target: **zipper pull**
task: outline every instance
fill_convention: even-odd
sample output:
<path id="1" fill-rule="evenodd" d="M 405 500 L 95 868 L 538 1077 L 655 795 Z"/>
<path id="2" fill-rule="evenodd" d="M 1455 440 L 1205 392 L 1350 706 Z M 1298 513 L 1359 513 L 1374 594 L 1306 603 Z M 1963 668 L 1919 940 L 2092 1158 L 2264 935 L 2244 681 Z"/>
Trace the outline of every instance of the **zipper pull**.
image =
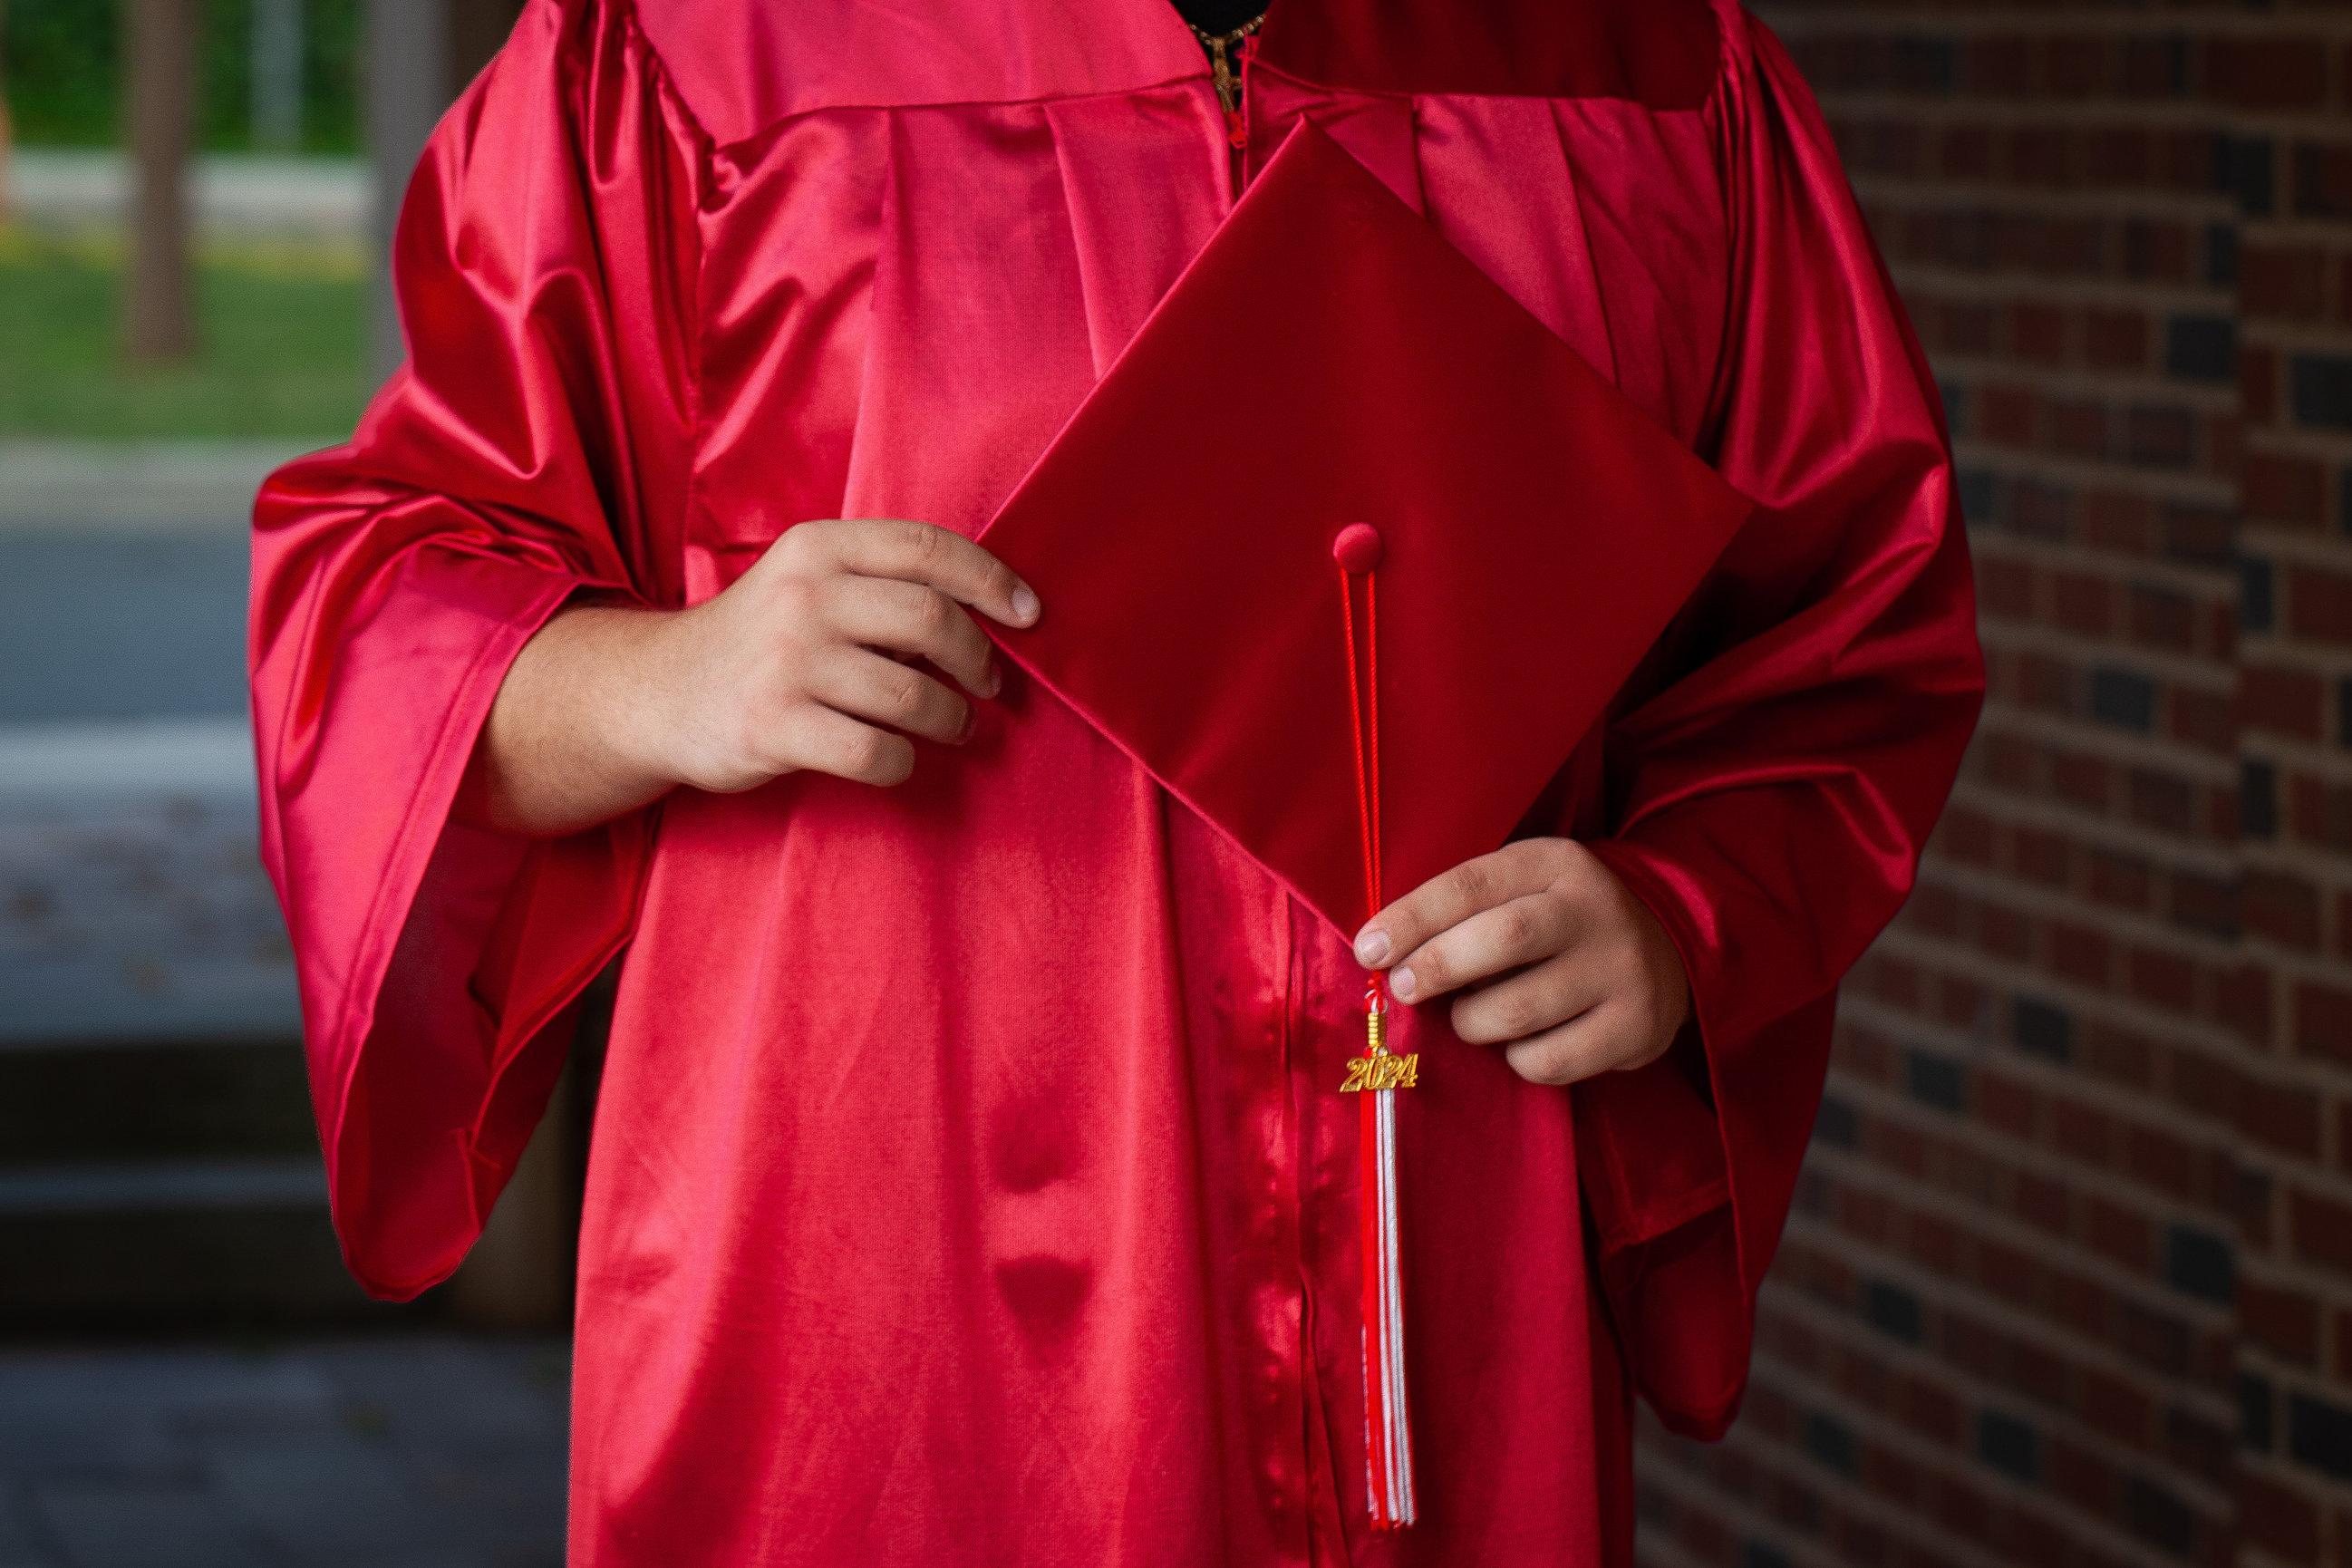
<path id="1" fill-rule="evenodd" d="M 1240 37 L 1241 75 L 1233 84 L 1233 97 L 1225 102 L 1229 145 L 1236 152 L 1246 151 L 1248 133 L 1243 97 L 1249 66 L 1254 58 L 1257 40 L 1255 24 Z"/>
<path id="2" fill-rule="evenodd" d="M 1213 81 L 1223 110 L 1229 122 L 1237 119 L 1239 107 L 1237 80 L 1228 56 L 1229 36 L 1219 36 L 1207 39 L 1212 54 Z"/>

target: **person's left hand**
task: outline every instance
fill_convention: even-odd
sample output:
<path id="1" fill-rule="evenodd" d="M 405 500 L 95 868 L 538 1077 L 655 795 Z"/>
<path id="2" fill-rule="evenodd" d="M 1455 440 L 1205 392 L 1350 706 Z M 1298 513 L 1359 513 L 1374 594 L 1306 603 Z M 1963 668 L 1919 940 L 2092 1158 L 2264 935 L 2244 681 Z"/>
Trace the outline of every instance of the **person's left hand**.
<path id="1" fill-rule="evenodd" d="M 1681 958 L 1655 917 L 1600 859 L 1571 839 L 1544 837 L 1517 841 L 1438 876 L 1381 911 L 1355 937 L 1355 956 L 1369 968 L 1388 970 L 1391 993 L 1402 1002 L 1421 1003 L 1471 985 L 1451 1010 L 1454 1033 L 1466 1043 L 1503 1045 L 1508 1065 L 1529 1081 L 1560 1086 L 1609 1070 L 1639 1068 L 1663 1056 L 1690 1012 L 1690 988 Z"/>

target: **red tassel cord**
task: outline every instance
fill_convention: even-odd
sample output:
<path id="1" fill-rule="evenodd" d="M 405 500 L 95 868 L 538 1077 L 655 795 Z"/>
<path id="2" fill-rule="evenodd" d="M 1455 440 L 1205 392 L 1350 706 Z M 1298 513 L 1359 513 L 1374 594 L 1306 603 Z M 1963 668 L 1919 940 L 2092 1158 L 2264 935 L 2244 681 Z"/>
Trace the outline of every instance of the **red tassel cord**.
<path id="1" fill-rule="evenodd" d="M 1360 1093 L 1360 1226 L 1363 1276 L 1362 1342 L 1364 1357 L 1369 1505 L 1372 1529 L 1389 1531 L 1412 1524 L 1416 1517 L 1404 1368 L 1395 1111 L 1395 1091 L 1416 1086 L 1418 1056 L 1397 1056 L 1387 1048 L 1386 1028 L 1390 1000 L 1383 973 L 1372 973 L 1365 994 L 1367 1047 L 1364 1056 L 1351 1059 L 1341 1091 Z M 1360 523 L 1343 531 L 1334 549 L 1339 560 L 1365 881 L 1370 915 L 1384 904 L 1381 888 L 1376 573 L 1381 551 L 1378 533 Z M 1355 579 L 1363 584 L 1365 633 L 1361 679 L 1355 626 Z"/>

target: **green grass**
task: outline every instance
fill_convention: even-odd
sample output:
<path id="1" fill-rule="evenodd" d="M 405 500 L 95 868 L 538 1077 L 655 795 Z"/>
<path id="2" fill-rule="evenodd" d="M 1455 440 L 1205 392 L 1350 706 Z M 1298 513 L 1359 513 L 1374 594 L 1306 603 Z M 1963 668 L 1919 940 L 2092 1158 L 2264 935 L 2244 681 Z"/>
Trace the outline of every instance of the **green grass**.
<path id="1" fill-rule="evenodd" d="M 121 247 L 119 243 L 40 237 L 0 230 L 0 436 L 123 440 L 185 438 L 337 438 L 348 433 L 362 408 L 366 287 L 356 256 L 287 249 L 219 250 L 205 256 L 196 274 L 199 349 L 190 362 L 164 367 L 130 367 L 121 353 Z"/>

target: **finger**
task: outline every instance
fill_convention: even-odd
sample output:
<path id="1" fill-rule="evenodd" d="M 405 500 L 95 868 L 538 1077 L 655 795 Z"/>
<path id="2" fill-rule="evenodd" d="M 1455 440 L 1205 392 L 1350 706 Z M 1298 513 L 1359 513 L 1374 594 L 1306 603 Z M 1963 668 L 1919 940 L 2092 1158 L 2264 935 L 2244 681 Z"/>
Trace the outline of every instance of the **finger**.
<path id="1" fill-rule="evenodd" d="M 1390 989 L 1402 1000 L 1418 1003 L 1523 965 L 1536 963 L 1560 952 L 1579 933 L 1576 906 L 1555 889 L 1549 888 L 1477 912 L 1444 930 L 1407 954 L 1390 973 Z"/>
<path id="2" fill-rule="evenodd" d="M 818 537 L 833 552 L 834 563 L 850 573 L 923 584 L 1008 626 L 1027 626 L 1038 618 L 1040 608 L 1036 595 L 994 555 L 961 535 L 931 524 L 898 520 L 840 520 Z"/>
<path id="3" fill-rule="evenodd" d="M 963 608 L 937 589 L 898 580 L 855 575 L 835 579 L 827 596 L 826 625 L 848 641 L 925 656 L 975 696 L 992 697 L 1002 684 L 992 660 L 993 646 Z"/>
<path id="4" fill-rule="evenodd" d="M 1638 1066 L 1643 1046 L 1637 1022 L 1629 1016 L 1632 1010 L 1606 1001 L 1559 1025 L 1512 1042 L 1504 1048 L 1505 1060 L 1521 1078 L 1537 1084 L 1561 1085 L 1574 1083 L 1622 1067 Z"/>
<path id="5" fill-rule="evenodd" d="M 1381 911 L 1359 934 L 1354 944 L 1357 959 L 1369 967 L 1381 968 L 1420 947 L 1439 932 L 1478 912 L 1538 891 L 1550 883 L 1558 869 L 1538 844 L 1528 840 L 1465 862 L 1430 880 Z"/>
<path id="6" fill-rule="evenodd" d="M 972 713 L 970 702 L 918 668 L 859 648 L 837 647 L 824 651 L 816 660 L 806 690 L 820 702 L 853 718 L 879 723 L 936 741 L 952 743 L 964 740 Z"/>
<path id="7" fill-rule="evenodd" d="M 1572 952 L 1559 954 L 1519 973 L 1460 997 L 1453 1006 L 1450 1021 L 1458 1037 L 1471 1044 L 1497 1044 L 1536 1035 L 1570 1021 L 1606 1001 L 1610 991 L 1604 979 Z"/>
<path id="8" fill-rule="evenodd" d="M 826 773 L 856 782 L 885 786 L 902 783 L 910 773 L 915 761 L 913 745 L 902 736 L 887 733 L 816 702 L 795 703 L 782 721 L 782 750 L 791 767 Z"/>

